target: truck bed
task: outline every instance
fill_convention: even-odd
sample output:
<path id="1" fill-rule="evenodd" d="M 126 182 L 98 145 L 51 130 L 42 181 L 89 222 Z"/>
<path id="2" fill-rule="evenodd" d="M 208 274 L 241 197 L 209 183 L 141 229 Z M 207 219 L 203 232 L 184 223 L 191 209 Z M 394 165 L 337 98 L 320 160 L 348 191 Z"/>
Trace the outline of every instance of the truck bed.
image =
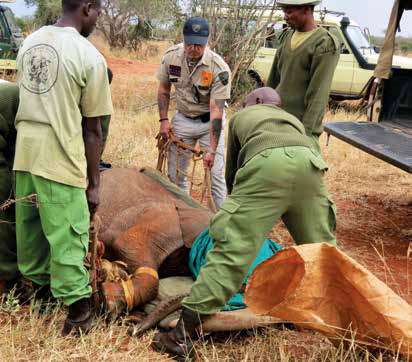
<path id="1" fill-rule="evenodd" d="M 329 134 L 334 136 L 362 150 L 409 173 L 412 173 L 412 136 L 409 128 L 392 120 L 392 122 L 382 122 L 378 123 L 366 122 L 334 122 L 325 124 L 325 131 Z"/>

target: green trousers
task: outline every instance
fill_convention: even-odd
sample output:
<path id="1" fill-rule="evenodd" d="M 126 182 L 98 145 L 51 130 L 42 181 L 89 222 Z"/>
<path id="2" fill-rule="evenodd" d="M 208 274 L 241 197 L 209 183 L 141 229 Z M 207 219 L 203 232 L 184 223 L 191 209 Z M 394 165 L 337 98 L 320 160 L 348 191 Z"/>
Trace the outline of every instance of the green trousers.
<path id="1" fill-rule="evenodd" d="M 0 211 L 0 280 L 12 281 L 18 278 L 20 274 L 18 270 L 17 263 L 15 220 L 15 210 L 14 205 L 4 211 Z M 5 161 L 0 152 L 0 204 L 2 204 L 10 198 L 14 198 L 13 189 L 12 172 L 6 164 Z"/>
<path id="2" fill-rule="evenodd" d="M 37 194 L 38 200 L 37 204 L 28 201 L 16 203 L 16 227 L 18 266 L 23 276 L 40 285 L 50 284 L 52 293 L 55 298 L 61 298 L 66 305 L 70 305 L 78 300 L 91 296 L 91 290 L 88 271 L 83 265 L 88 249 L 89 212 L 84 189 L 66 185 L 24 172 L 16 171 L 16 198 L 22 198 L 32 194 Z"/>
<path id="3" fill-rule="evenodd" d="M 183 300 L 183 306 L 200 314 L 209 315 L 218 312 L 225 304 L 240 288 L 264 241 L 277 221 L 282 218 L 287 228 L 297 244 L 317 243 L 324 242 L 336 245 L 336 240 L 333 234 L 336 226 L 335 207 L 328 197 L 322 176 L 328 167 L 317 151 L 304 147 L 284 147 L 264 150 L 249 161 L 237 172 L 232 193 L 223 203 L 217 214 L 211 219 L 210 234 L 215 241 L 214 245 L 209 253 L 189 296 Z"/>

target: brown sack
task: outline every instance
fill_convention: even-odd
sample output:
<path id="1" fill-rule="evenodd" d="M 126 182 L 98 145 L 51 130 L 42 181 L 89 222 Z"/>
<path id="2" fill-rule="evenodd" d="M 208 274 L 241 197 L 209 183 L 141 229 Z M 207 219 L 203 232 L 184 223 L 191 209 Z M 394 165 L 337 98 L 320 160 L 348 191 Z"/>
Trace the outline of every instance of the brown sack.
<path id="1" fill-rule="evenodd" d="M 303 329 L 312 329 L 323 333 L 338 344 L 343 338 L 399 351 L 406 356 L 412 356 L 412 307 L 381 281 L 354 260 L 328 243 L 303 245 L 280 251 L 255 269 L 248 283 L 244 301 L 253 312 L 259 315 L 267 315 L 294 323 Z"/>

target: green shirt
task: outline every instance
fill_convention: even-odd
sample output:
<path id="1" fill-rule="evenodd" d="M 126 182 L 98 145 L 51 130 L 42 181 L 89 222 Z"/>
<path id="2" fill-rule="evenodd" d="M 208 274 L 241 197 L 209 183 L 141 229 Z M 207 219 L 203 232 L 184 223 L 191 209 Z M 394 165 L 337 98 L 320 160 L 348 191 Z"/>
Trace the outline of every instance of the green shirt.
<path id="1" fill-rule="evenodd" d="M 17 59 L 20 102 L 16 118 L 17 138 L 14 170 L 25 171 L 60 183 L 82 188 L 86 188 L 87 166 L 82 128 L 82 117 L 93 118 L 112 114 L 112 105 L 106 63 L 103 57 L 92 44 L 72 27 L 45 26 L 25 39 Z"/>
<path id="2" fill-rule="evenodd" d="M 339 51 L 338 42 L 329 32 L 322 28 L 319 29 L 295 49 L 291 50 L 291 39 L 295 30 L 289 29 L 285 30 L 280 36 L 280 45 L 276 53 L 267 84 L 277 90 L 282 99 L 282 108 L 297 117 L 305 125 L 306 134 L 318 136 L 323 132 L 322 122 L 328 102 L 331 85 L 334 73 L 339 57 Z"/>
<path id="3" fill-rule="evenodd" d="M 236 113 L 230 120 L 229 127 L 225 178 L 228 190 L 231 194 L 236 173 L 243 165 L 256 155 L 265 149 L 292 146 L 297 146 L 312 147 L 313 144 L 310 138 L 305 135 L 305 131 L 303 125 L 297 118 L 283 110 L 275 106 L 269 105 L 255 105 L 246 108 Z"/>
<path id="4" fill-rule="evenodd" d="M 16 132 L 14 124 L 19 102 L 19 94 L 17 85 L 6 82 L 1 82 L 0 85 L 0 163 L 5 162 L 11 170 L 13 162 L 16 138 Z"/>

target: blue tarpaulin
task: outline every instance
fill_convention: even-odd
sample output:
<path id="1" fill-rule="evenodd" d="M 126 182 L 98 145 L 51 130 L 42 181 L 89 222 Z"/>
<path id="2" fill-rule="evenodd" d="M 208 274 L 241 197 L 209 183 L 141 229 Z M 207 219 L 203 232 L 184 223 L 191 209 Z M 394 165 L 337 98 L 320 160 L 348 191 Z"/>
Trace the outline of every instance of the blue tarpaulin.
<path id="1" fill-rule="evenodd" d="M 207 254 L 212 248 L 214 241 L 209 234 L 209 227 L 197 237 L 191 248 L 189 256 L 189 266 L 194 280 L 196 280 L 202 267 L 205 263 Z M 283 247 L 268 238 L 264 243 L 260 251 L 246 277 L 243 284 L 246 284 L 255 267 L 259 264 L 272 256 Z M 233 310 L 246 308 L 246 306 L 243 302 L 243 294 L 237 293 L 233 297 L 225 306 L 222 310 Z"/>

